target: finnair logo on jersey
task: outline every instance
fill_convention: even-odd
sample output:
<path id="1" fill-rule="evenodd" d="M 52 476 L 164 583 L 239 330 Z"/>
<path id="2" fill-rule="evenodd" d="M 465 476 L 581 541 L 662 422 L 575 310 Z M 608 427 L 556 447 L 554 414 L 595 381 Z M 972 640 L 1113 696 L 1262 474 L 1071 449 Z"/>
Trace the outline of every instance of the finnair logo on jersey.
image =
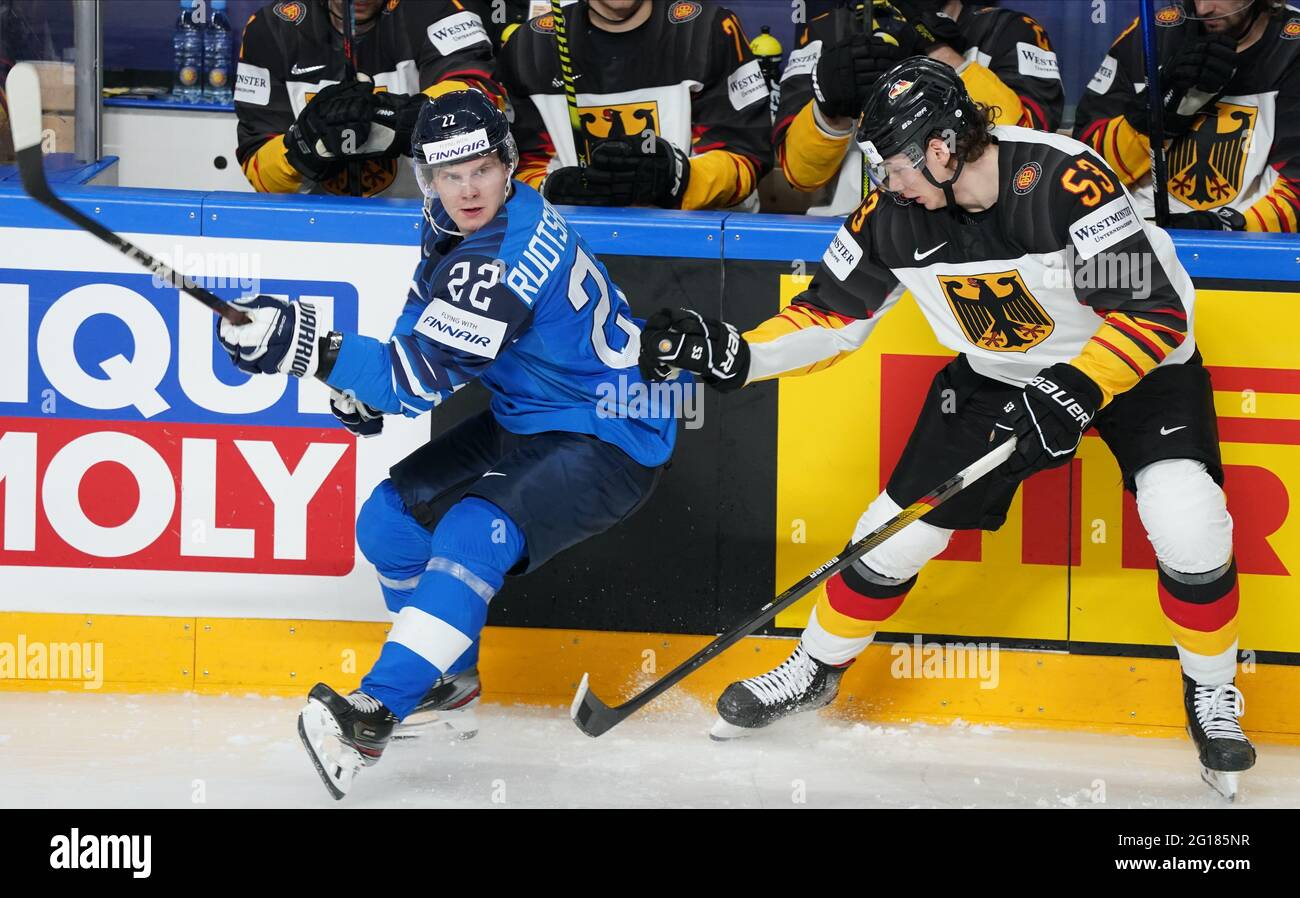
<path id="1" fill-rule="evenodd" d="M 484 129 L 479 129 L 466 135 L 459 135 L 448 140 L 425 143 L 422 147 L 426 162 L 432 164 L 443 163 L 486 151 L 490 148 L 490 141 Z"/>
<path id="2" fill-rule="evenodd" d="M 505 322 L 462 310 L 441 299 L 435 299 L 426 309 L 414 331 L 436 342 L 486 358 L 495 358 L 500 351 L 507 327 Z"/>
<path id="3" fill-rule="evenodd" d="M 544 203 L 542 215 L 533 235 L 507 275 L 506 282 L 523 301 L 530 306 L 536 301 L 540 291 L 564 257 L 567 244 L 568 228 L 562 217 L 549 203 Z"/>
<path id="4" fill-rule="evenodd" d="M 151 836 L 105 835 L 81 835 L 77 828 L 73 828 L 68 836 L 60 835 L 51 838 L 50 866 L 54 869 L 131 869 L 133 878 L 139 879 L 148 878 L 151 873 Z"/>

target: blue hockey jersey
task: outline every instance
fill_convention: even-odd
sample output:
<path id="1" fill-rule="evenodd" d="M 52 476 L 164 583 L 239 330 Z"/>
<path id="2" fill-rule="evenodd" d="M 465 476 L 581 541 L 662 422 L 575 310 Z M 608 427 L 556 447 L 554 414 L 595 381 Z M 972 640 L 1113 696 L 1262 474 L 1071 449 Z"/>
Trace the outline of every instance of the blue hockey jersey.
<path id="1" fill-rule="evenodd" d="M 387 413 L 420 415 L 477 377 L 492 392 L 491 409 L 503 428 L 520 435 L 558 430 L 588 434 L 619 447 L 642 465 L 657 466 L 669 460 L 677 431 L 671 403 L 643 403 L 638 415 L 611 408 L 610 397 L 653 393 L 638 371 L 640 335 L 625 297 L 584 241 L 536 191 L 516 180 L 511 197 L 489 224 L 465 238 L 446 236 L 425 222 L 421 262 L 391 339 L 386 342 L 358 334 L 345 334 L 327 383 Z M 435 204 L 437 221 L 449 230 L 455 227 L 447 213 Z"/>

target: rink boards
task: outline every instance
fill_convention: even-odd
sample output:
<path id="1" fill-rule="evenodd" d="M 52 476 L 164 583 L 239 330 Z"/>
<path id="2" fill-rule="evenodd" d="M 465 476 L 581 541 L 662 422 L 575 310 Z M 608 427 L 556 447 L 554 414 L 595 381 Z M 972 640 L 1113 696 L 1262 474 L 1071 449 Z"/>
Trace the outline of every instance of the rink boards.
<path id="1" fill-rule="evenodd" d="M 350 530 L 355 511 L 391 463 L 429 437 L 429 422 L 390 419 L 382 439 L 356 442 L 332 423 L 320 384 L 237 375 L 214 345 L 209 312 L 84 234 L 66 229 L 21 195 L 0 191 L 0 643 L 47 641 L 87 629 L 113 633 L 107 681 L 172 688 L 294 688 L 306 677 L 363 671 L 383 635 L 384 609 Z M 884 319 L 865 349 L 826 372 L 725 396 L 705 392 L 682 427 L 679 452 L 654 499 L 633 520 L 507 588 L 491 609 L 498 644 L 585 646 L 647 642 L 646 634 L 715 634 L 837 552 L 859 514 L 884 483 L 905 441 L 925 385 L 950 354 L 935 343 L 914 304 L 906 299 Z M 1122 681 L 1136 664 L 1167 666 L 1172 655 L 1156 601 L 1153 562 L 1140 523 L 1104 445 L 1089 436 L 1072 466 L 1031 479 L 998 534 L 961 533 L 926 572 L 890 628 L 1025 651 L 1022 657 L 1114 666 Z M 1300 519 L 1288 500 L 1300 477 L 1300 239 L 1282 236 L 1196 237 L 1178 243 L 1198 287 L 1197 336 L 1214 380 L 1241 580 L 1241 649 L 1285 677 L 1300 658 L 1300 590 L 1290 572 L 1300 561 Z M 89 189 L 71 195 L 79 206 L 188 273 L 225 277 L 215 293 L 234 297 L 255 281 L 261 292 L 312 299 L 336 327 L 384 336 L 402 301 L 418 255 L 418 211 L 410 202 Z M 689 305 L 749 327 L 778 310 L 811 274 L 837 224 L 792 217 L 584 210 L 571 216 L 642 317 L 662 305 Z M 481 406 L 483 397 L 467 390 L 432 416 L 435 434 Z M 631 682 L 649 662 L 609 650 L 607 679 Z M 555 671 L 534 682 L 544 693 L 561 694 L 569 674 Z M 778 618 L 779 633 L 803 625 L 807 601 Z M 1270 731 L 1298 732 L 1283 714 Z M 677 646 L 693 637 L 663 636 Z"/>

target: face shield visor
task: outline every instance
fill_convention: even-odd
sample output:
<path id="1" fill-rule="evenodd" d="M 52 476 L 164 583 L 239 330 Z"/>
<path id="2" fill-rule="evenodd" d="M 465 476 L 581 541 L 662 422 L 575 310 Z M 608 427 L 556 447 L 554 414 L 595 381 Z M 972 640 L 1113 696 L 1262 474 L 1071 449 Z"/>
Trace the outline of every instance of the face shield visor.
<path id="1" fill-rule="evenodd" d="M 884 156 L 873 141 L 859 141 L 858 145 L 863 155 L 869 181 L 873 188 L 879 189 L 892 196 L 897 196 L 902 189 L 900 175 L 920 170 L 925 163 L 925 150 L 917 138 L 908 141 L 899 149 Z"/>

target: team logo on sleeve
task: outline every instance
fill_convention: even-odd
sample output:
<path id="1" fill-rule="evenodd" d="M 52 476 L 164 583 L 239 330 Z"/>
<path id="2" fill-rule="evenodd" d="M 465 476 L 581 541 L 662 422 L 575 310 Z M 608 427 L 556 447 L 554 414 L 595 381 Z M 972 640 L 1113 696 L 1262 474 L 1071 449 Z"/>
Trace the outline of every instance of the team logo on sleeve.
<path id="1" fill-rule="evenodd" d="M 1017 270 L 978 275 L 938 276 L 941 289 L 956 320 L 969 342 L 979 348 L 996 352 L 1025 352 L 1047 339 L 1055 329 L 1054 321 L 1026 286 Z"/>
<path id="2" fill-rule="evenodd" d="M 701 4 L 692 0 L 681 0 L 681 2 L 673 2 L 669 12 L 669 21 L 674 24 L 681 24 L 692 20 L 699 16 L 702 10 Z"/>
<path id="3" fill-rule="evenodd" d="M 1292 18 L 1286 22 L 1280 32 L 1280 37 L 1289 40 L 1294 40 L 1300 37 L 1300 18 Z"/>
<path id="4" fill-rule="evenodd" d="M 1201 117 L 1191 131 L 1175 140 L 1168 152 L 1169 193 L 1188 207 L 1203 211 L 1230 203 L 1239 195 L 1243 182 L 1259 109 L 1220 101 L 1215 104 L 1215 114 Z"/>
<path id="5" fill-rule="evenodd" d="M 287 2 L 280 2 L 272 9 L 275 15 L 285 21 L 297 25 L 305 19 L 307 12 L 305 4 L 299 0 L 287 0 Z"/>
<path id="6" fill-rule="evenodd" d="M 1184 20 L 1184 10 L 1179 6 L 1167 6 L 1157 11 L 1155 17 L 1157 25 L 1169 27 L 1179 24 Z"/>
<path id="7" fill-rule="evenodd" d="M 390 14 L 396 10 L 400 4 L 401 0 L 388 0 L 383 9 L 383 14 L 387 15 Z"/>
<path id="8" fill-rule="evenodd" d="M 1022 196 L 1027 194 L 1037 185 L 1042 173 L 1041 165 L 1031 160 L 1020 167 L 1013 179 L 1012 186 L 1015 193 Z"/>
<path id="9" fill-rule="evenodd" d="M 550 34 L 555 32 L 555 18 L 553 13 L 548 13 L 530 20 L 529 25 L 534 31 L 540 34 Z"/>

